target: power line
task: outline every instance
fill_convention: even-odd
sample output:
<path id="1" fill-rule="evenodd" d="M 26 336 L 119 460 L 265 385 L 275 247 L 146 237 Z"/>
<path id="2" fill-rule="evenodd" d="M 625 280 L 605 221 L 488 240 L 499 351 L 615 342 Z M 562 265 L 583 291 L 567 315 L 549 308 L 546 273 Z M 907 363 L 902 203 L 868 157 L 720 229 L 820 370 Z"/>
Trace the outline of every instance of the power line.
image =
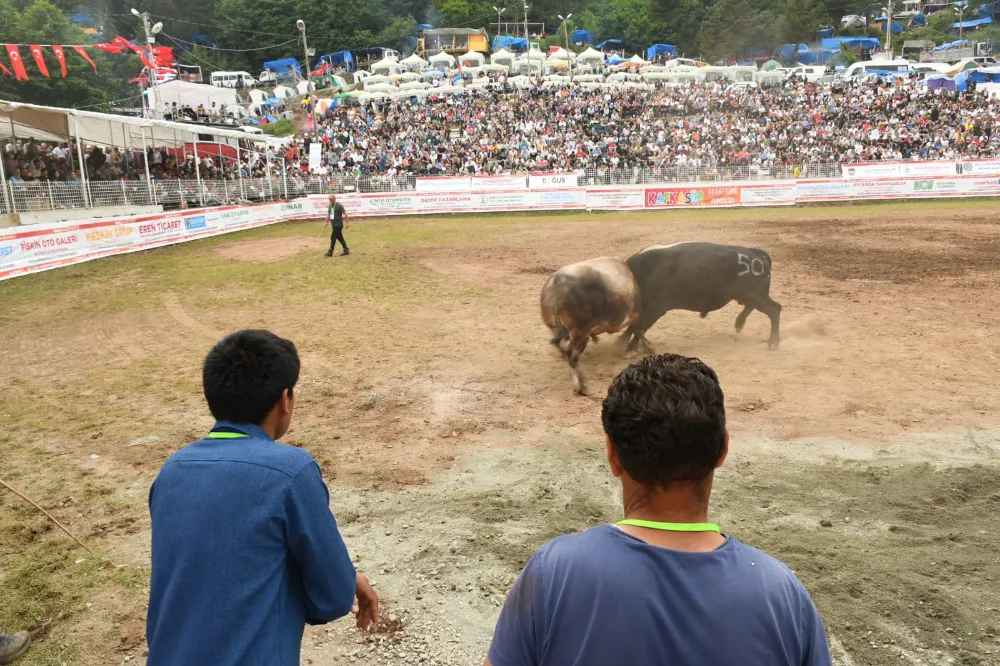
<path id="1" fill-rule="evenodd" d="M 161 32 L 162 35 L 176 42 L 180 42 L 192 46 L 201 46 L 205 48 L 210 48 L 214 50 L 232 52 L 237 52 L 241 53 L 245 52 L 262 51 L 281 47 L 299 41 L 299 38 L 294 38 L 281 43 L 267 46 L 244 49 L 234 49 L 210 46 L 199 44 L 178 38 L 169 34 Z"/>
<path id="2" fill-rule="evenodd" d="M 171 21 L 206 27 L 213 28 L 225 31 L 232 31 L 245 33 L 255 35 L 263 35 L 279 37 L 287 37 L 289 33 L 273 33 L 260 31 L 242 30 L 228 26 L 221 26 L 202 23 L 160 15 L 150 14 L 150 15 L 167 21 Z"/>

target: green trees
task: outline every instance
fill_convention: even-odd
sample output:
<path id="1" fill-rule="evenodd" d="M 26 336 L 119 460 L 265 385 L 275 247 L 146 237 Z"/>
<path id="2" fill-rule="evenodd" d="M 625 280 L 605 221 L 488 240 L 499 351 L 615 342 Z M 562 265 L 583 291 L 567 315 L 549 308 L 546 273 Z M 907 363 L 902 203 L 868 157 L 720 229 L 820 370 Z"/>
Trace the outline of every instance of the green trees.
<path id="1" fill-rule="evenodd" d="M 140 106 L 139 89 L 128 85 L 128 80 L 136 75 L 141 68 L 137 58 L 117 58 L 89 49 L 88 53 L 98 66 L 96 74 L 88 63 L 70 49 L 66 50 L 67 77 L 63 80 L 60 67 L 51 49 L 42 48 L 50 78 L 43 77 L 26 47 L 21 47 L 20 53 L 30 80 L 18 82 L 7 76 L 0 77 L 0 99 L 56 106 L 87 107 L 135 95 L 132 106 Z M 23 10 L 10 0 L 0 0 L 0 31 L 5 43 L 22 44 L 89 44 L 81 29 L 71 24 L 67 15 L 49 0 L 35 0 L 25 5 Z M 0 54 L 0 59 L 9 69 L 9 60 L 5 51 Z"/>

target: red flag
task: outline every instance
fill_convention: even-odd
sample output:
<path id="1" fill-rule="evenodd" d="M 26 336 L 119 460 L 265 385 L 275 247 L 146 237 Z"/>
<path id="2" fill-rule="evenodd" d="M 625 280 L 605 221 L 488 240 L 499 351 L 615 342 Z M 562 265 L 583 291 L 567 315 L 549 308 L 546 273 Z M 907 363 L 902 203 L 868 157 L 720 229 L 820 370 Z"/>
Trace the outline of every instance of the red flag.
<path id="1" fill-rule="evenodd" d="M 74 50 L 90 64 L 91 64 L 95 72 L 97 72 L 97 68 L 96 64 L 87 54 L 84 46 L 80 45 L 74 45 Z"/>
<path id="2" fill-rule="evenodd" d="M 136 54 L 144 65 L 151 70 L 155 69 L 155 67 L 151 61 L 147 57 L 145 52 L 140 49 L 136 49 Z"/>
<path id="3" fill-rule="evenodd" d="M 62 45 L 52 45 L 52 49 L 56 58 L 61 66 L 61 71 L 64 79 L 67 75 L 67 71 L 64 51 Z"/>
<path id="4" fill-rule="evenodd" d="M 44 76 L 48 78 L 49 74 L 40 45 L 32 44 L 29 48 L 40 71 Z"/>
<path id="5" fill-rule="evenodd" d="M 116 36 L 112 41 L 112 44 L 119 46 L 122 50 L 127 49 L 131 49 L 136 48 L 129 41 L 124 38 L 120 36 Z"/>
<path id="6" fill-rule="evenodd" d="M 27 81 L 28 77 L 18 49 L 17 45 L 13 44 L 7 44 L 6 48 L 11 62 L 12 68 L 18 81 L 23 80 Z"/>
<path id="7" fill-rule="evenodd" d="M 14 76 L 14 75 L 6 66 L 1 63 L 0 64 L 0 71 L 2 71 L 4 75 L 10 76 Z"/>

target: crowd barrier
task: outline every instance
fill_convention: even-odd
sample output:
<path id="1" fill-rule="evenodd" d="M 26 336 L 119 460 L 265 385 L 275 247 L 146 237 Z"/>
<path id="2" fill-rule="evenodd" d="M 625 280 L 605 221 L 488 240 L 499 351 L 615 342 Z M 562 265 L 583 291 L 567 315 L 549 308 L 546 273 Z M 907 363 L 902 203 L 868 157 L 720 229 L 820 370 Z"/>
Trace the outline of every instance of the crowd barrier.
<path id="1" fill-rule="evenodd" d="M 912 177 L 839 178 L 774 181 L 583 187 L 542 188 L 537 180 L 535 188 L 501 189 L 513 183 L 502 178 L 458 192 L 426 191 L 338 195 L 349 216 L 362 217 L 427 214 L 500 213 L 520 211 L 589 210 L 660 210 L 734 207 L 789 206 L 801 203 L 846 201 L 1000 196 L 1000 175 L 916 176 Z M 122 217 L 52 225 L 34 225 L 0 230 L 0 280 L 121 253 L 143 250 L 280 222 L 325 216 L 328 203 L 325 195 L 313 195 L 289 201 L 242 206 L 227 206 L 143 216 Z"/>

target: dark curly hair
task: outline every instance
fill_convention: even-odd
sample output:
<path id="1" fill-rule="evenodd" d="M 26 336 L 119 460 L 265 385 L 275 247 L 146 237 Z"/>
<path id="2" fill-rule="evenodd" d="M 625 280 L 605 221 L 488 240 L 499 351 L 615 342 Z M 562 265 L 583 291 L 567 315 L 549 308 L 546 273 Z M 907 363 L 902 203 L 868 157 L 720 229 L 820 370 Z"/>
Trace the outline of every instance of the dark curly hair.
<path id="1" fill-rule="evenodd" d="M 706 478 L 715 468 L 725 449 L 725 419 L 724 396 L 715 372 L 697 358 L 688 358 L 673 354 L 647 356 L 626 368 L 613 380 L 603 404 L 602 417 L 604 429 L 615 449 L 622 465 L 632 479 L 643 485 L 666 487 L 677 481 L 698 481 Z"/>

